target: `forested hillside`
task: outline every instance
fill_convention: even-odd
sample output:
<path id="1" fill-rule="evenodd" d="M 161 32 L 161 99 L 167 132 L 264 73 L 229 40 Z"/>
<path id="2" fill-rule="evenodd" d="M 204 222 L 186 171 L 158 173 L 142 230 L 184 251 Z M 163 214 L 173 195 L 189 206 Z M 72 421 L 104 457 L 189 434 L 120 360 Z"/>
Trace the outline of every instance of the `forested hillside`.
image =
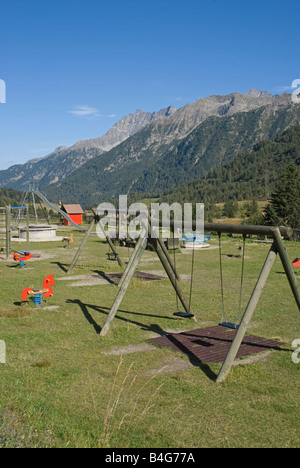
<path id="1" fill-rule="evenodd" d="M 210 171 L 204 179 L 196 180 L 188 184 L 184 184 L 171 191 L 165 192 L 161 195 L 161 199 L 168 201 L 214 203 L 225 202 L 229 199 L 238 200 L 263 199 L 264 200 L 268 199 L 276 184 L 288 167 L 292 162 L 300 167 L 300 124 L 290 128 L 283 133 L 279 133 L 273 141 L 264 141 L 255 145 L 252 151 L 241 154 L 232 161 Z M 289 183 L 293 184 L 292 179 Z"/>
<path id="2" fill-rule="evenodd" d="M 10 205 L 16 205 L 20 204 L 21 201 L 23 196 L 22 192 L 17 191 L 12 189 L 2 188 L 0 188 L 0 206 L 3 207 Z"/>

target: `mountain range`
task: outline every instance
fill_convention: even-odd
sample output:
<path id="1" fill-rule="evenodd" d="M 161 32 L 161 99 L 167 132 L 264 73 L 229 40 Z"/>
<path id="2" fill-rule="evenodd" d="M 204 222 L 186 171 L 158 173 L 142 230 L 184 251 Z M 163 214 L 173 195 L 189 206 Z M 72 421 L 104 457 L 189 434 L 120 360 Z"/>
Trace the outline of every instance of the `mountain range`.
<path id="1" fill-rule="evenodd" d="M 12 166 L 6 170 L 0 171 L 0 186 L 13 188 L 19 190 L 27 190 L 30 184 L 42 188 L 64 179 L 69 175 L 88 161 L 96 156 L 108 151 L 141 129 L 150 122 L 162 117 L 172 115 L 176 110 L 172 105 L 166 109 L 151 113 L 137 110 L 135 114 L 129 114 L 116 123 L 104 136 L 88 140 L 79 141 L 70 147 L 61 146 L 56 149 L 50 154 L 42 158 L 38 158 L 31 160 L 24 164 L 16 165 Z"/>
<path id="2" fill-rule="evenodd" d="M 292 103 L 290 94 L 273 95 L 263 91 L 251 90 L 244 94 L 234 93 L 224 96 L 214 95 L 176 109 L 171 106 L 155 113 L 147 113 L 140 110 L 123 118 L 112 127 L 107 134 L 101 137 L 85 141 L 80 141 L 70 148 L 60 147 L 42 159 L 30 161 L 23 165 L 13 166 L 5 171 L 0 171 L 0 185 L 25 191 L 28 187 L 28 182 L 37 184 L 53 201 L 76 202 L 85 206 L 92 205 L 125 193 L 140 192 L 158 193 L 204 177 L 209 171 L 234 159 L 240 153 L 251 150 L 254 144 L 262 140 L 274 139 L 278 133 L 300 122 L 300 105 Z"/>

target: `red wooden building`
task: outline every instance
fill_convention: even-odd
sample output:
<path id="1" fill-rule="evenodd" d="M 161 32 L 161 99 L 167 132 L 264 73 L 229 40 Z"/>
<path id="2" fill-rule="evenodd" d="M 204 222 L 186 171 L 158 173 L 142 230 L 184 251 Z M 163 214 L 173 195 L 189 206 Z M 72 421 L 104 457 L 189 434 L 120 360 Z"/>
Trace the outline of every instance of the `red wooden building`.
<path id="1" fill-rule="evenodd" d="M 84 211 L 83 210 L 79 204 L 64 204 L 61 206 L 61 210 L 65 212 L 76 224 L 82 224 L 83 219 L 82 219 Z M 65 218 L 61 215 L 60 223 L 66 225 L 70 225 L 70 222 Z"/>

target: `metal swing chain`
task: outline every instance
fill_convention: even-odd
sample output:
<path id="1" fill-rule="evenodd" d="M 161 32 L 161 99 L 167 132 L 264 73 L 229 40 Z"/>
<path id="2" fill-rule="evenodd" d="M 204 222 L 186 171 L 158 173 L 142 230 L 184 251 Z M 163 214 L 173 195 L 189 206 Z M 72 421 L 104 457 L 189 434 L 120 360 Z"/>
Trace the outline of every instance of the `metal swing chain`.
<path id="1" fill-rule="evenodd" d="M 192 260 L 192 264 L 190 288 L 189 303 L 189 310 L 191 310 L 192 293 L 193 285 L 194 267 L 195 248 L 195 243 L 196 237 L 195 235 L 193 238 L 193 245 Z"/>
<path id="2" fill-rule="evenodd" d="M 221 286 L 222 308 L 222 315 L 221 322 L 227 321 L 226 319 L 224 303 L 224 295 L 223 274 L 222 261 L 221 240 L 221 233 L 219 233 L 219 247 L 220 269 L 220 280 Z M 245 253 L 245 246 L 246 236 L 244 233 L 243 238 L 243 245 L 242 266 L 241 276 L 240 289 L 239 305 L 238 316 L 238 323 L 240 323 L 241 317 L 241 309 L 242 301 L 243 285 L 244 275 Z"/>
<path id="3" fill-rule="evenodd" d="M 175 271 L 176 269 L 176 260 L 175 243 L 175 230 L 173 230 L 173 251 L 174 265 Z M 176 309 L 178 312 L 178 306 L 179 308 L 178 301 L 178 296 L 177 291 L 175 291 L 176 301 Z M 177 279 L 175 274 L 175 283 L 177 286 Z"/>
<path id="4" fill-rule="evenodd" d="M 34 192 L 32 192 L 33 206 L 36 220 L 36 224 L 38 224 L 38 217 L 36 208 L 36 204 L 35 199 Z"/>
<path id="5" fill-rule="evenodd" d="M 42 211 L 43 211 L 45 218 L 49 226 L 50 226 L 50 218 L 45 207 L 43 207 L 41 200 L 42 199 L 39 199 L 39 203 Z"/>
<path id="6" fill-rule="evenodd" d="M 221 289 L 222 307 L 222 313 L 221 322 L 226 321 L 224 303 L 224 293 L 223 278 L 222 259 L 221 237 L 221 234 L 220 232 L 218 233 L 219 239 L 219 256 L 220 274 L 220 281 Z"/>
<path id="7" fill-rule="evenodd" d="M 245 254 L 245 246 L 246 236 L 247 235 L 243 234 L 243 245 L 242 264 L 242 270 L 241 275 L 240 292 L 239 305 L 238 318 L 238 323 L 240 323 L 241 319 L 241 312 L 242 298 L 243 288 L 244 272 Z"/>
<path id="8" fill-rule="evenodd" d="M 172 315 L 179 316 L 185 318 L 190 318 L 194 317 L 194 316 L 191 311 L 192 292 L 193 284 L 194 264 L 194 249 L 193 247 L 192 265 L 191 276 L 190 289 L 189 300 L 189 304 L 188 306 L 189 312 L 179 312 L 178 309 L 179 304 L 178 300 L 179 298 L 176 286 L 175 289 L 176 305 L 177 311 Z M 175 245 L 175 235 L 173 230 L 173 247 L 174 267 L 176 271 L 176 255 L 175 250 L 176 252 Z M 175 286 L 177 283 L 177 278 L 175 274 Z"/>

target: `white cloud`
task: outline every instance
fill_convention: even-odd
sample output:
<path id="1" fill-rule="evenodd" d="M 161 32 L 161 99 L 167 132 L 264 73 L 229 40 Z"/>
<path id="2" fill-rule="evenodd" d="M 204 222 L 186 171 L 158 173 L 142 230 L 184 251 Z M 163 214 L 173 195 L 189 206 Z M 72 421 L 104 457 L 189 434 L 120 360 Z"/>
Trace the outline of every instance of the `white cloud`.
<path id="1" fill-rule="evenodd" d="M 294 89 L 292 86 L 279 86 L 275 88 L 275 91 L 282 92 L 288 92 Z"/>
<path id="2" fill-rule="evenodd" d="M 97 108 L 92 107 L 85 105 L 79 105 L 81 106 L 77 106 L 72 110 L 71 110 L 67 112 L 71 114 L 78 117 L 89 118 L 96 118 L 103 117 L 114 118 L 118 116 L 115 114 L 111 114 L 105 115 L 107 114 L 101 114 Z"/>
<path id="3" fill-rule="evenodd" d="M 80 117 L 101 117 L 101 115 L 98 110 L 99 109 L 88 106 L 75 106 L 75 109 L 68 111 L 71 114 Z"/>
<path id="4" fill-rule="evenodd" d="M 294 91 L 298 86 L 299 88 L 300 83 L 300 79 L 294 79 L 290 86 L 279 86 L 275 88 L 276 91 L 281 92 L 289 92 Z"/>

